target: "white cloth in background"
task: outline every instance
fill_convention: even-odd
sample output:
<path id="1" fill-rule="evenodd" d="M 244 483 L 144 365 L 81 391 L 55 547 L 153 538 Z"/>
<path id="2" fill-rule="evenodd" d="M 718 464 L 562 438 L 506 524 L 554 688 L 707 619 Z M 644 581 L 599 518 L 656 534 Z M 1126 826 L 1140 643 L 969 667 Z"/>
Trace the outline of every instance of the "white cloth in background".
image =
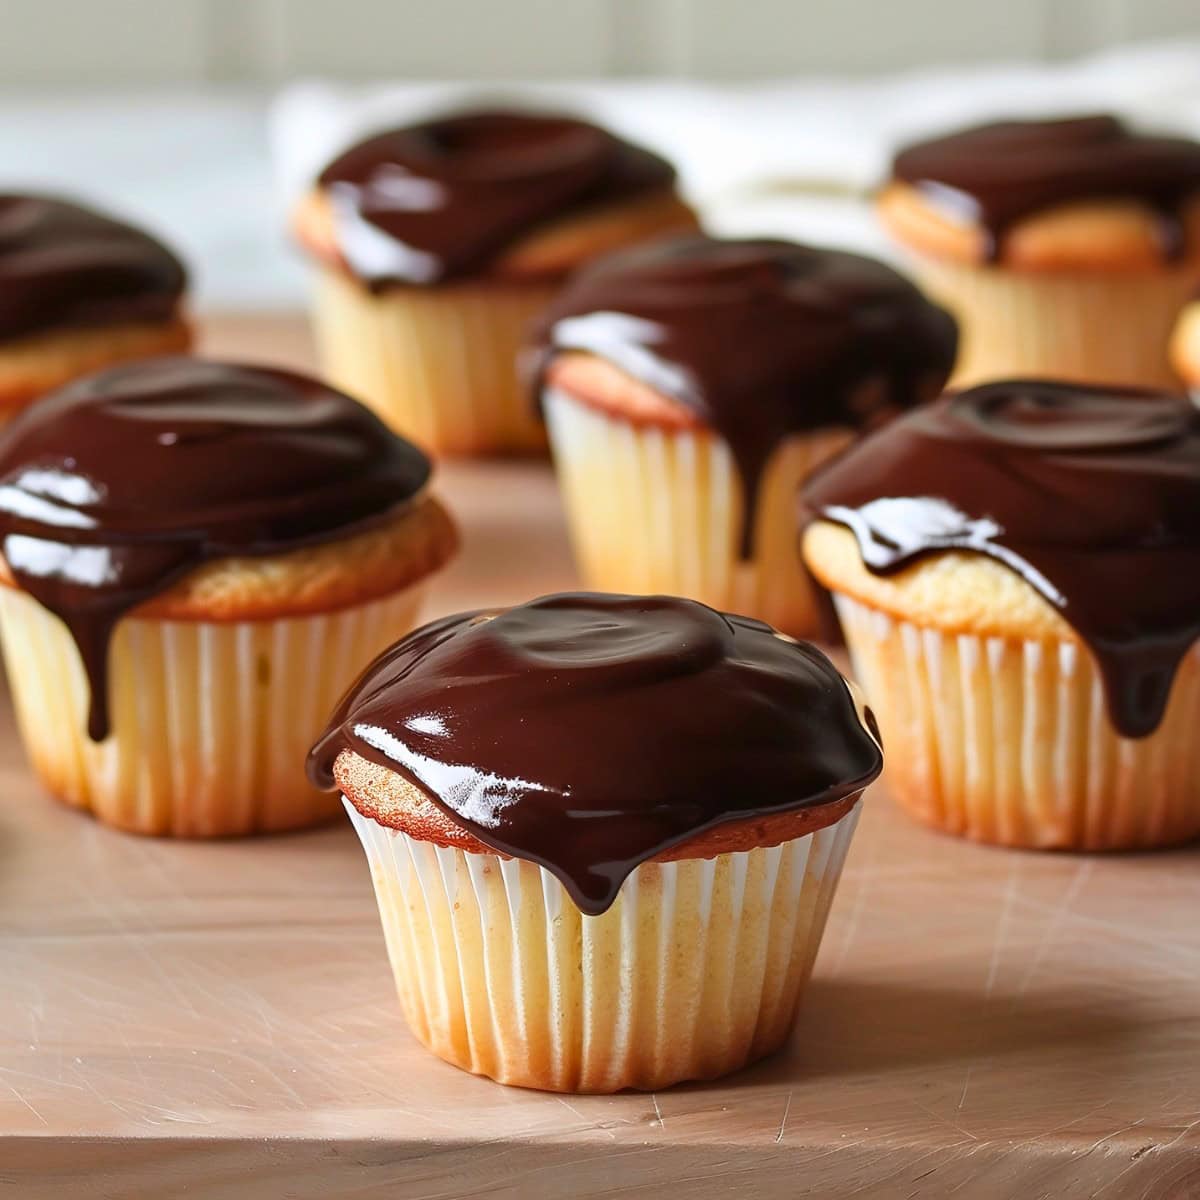
<path id="1" fill-rule="evenodd" d="M 167 239 L 188 262 L 196 305 L 210 309 L 296 308 L 302 305 L 305 275 L 302 260 L 287 244 L 279 193 L 274 184 L 267 134 L 267 97 L 235 89 L 192 91 L 177 90 L 97 93 L 0 93 L 0 190 L 44 190 L 72 195 L 135 221 Z"/>
<path id="2" fill-rule="evenodd" d="M 305 268 L 285 229 L 287 206 L 338 149 L 360 133 L 476 97 L 501 96 L 575 108 L 667 154 L 679 166 L 684 187 L 714 231 L 732 234 L 775 234 L 884 254 L 890 251 L 861 198 L 883 172 L 896 143 L 962 122 L 1004 115 L 1113 109 L 1150 124 L 1179 128 L 1200 138 L 1200 40 L 1128 48 L 1081 61 L 1055 65 L 1007 64 L 853 79 L 829 78 L 728 85 L 632 80 L 499 87 L 450 83 L 351 85 L 310 82 L 285 87 L 273 101 L 248 91 L 0 94 L 0 189 L 43 188 L 72 193 L 142 222 L 176 244 L 191 265 L 199 308 L 233 310 L 302 308 Z"/>
<path id="3" fill-rule="evenodd" d="M 477 99 L 568 107 L 660 151 L 678 165 L 683 187 L 712 229 L 728 234 L 773 234 L 848 246 L 879 254 L 892 252 L 871 219 L 863 196 L 883 174 L 895 148 L 906 141 L 959 124 L 1010 116 L 1116 111 L 1139 123 L 1200 135 L 1200 40 L 1142 45 L 1063 64 L 1004 64 L 929 70 L 875 78 L 826 78 L 725 85 L 667 81 L 611 81 L 522 85 L 474 85 L 450 82 L 347 86 L 318 81 L 299 83 L 284 90 L 271 108 L 270 135 L 277 180 L 285 198 L 297 195 L 341 146 L 369 131 Z"/>

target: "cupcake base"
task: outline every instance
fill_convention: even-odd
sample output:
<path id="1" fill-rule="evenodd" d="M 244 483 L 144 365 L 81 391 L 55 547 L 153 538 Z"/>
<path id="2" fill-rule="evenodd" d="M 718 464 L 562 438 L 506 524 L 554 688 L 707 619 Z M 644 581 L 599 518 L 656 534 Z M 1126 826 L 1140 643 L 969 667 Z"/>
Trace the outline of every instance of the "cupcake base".
<path id="1" fill-rule="evenodd" d="M 178 317 L 167 321 L 54 331 L 32 335 L 0 344 L 0 422 L 8 419 L 39 397 L 85 374 L 126 361 L 188 351 L 192 340 L 191 331 L 184 318 Z"/>
<path id="2" fill-rule="evenodd" d="M 561 482 L 575 554 L 586 583 L 595 589 L 636 594 L 664 593 L 695 599 L 718 609 L 756 617 L 795 637 L 812 637 L 822 630 L 815 590 L 800 558 L 796 497 L 802 482 L 822 463 L 850 443 L 849 430 L 827 430 L 786 440 L 764 474 L 760 489 L 752 559 L 742 560 L 738 554 L 742 507 L 738 470 L 726 442 L 710 431 L 638 425 L 597 409 L 553 388 L 543 398 L 557 472 Z"/>
<path id="3" fill-rule="evenodd" d="M 322 267 L 317 272 L 314 319 L 317 344 L 323 370 L 331 383 L 366 403 L 397 432 L 439 455 L 543 451 L 547 437 L 528 389 L 520 384 L 515 361 L 529 324 L 554 296 L 554 286 L 537 284 L 475 283 L 430 288 L 398 287 L 373 295 L 335 270 Z"/>
<path id="4" fill-rule="evenodd" d="M 347 800 L 346 807 L 367 853 L 401 1006 L 416 1038 L 452 1065 L 513 1085 L 563 1092 L 611 1093 L 626 1088 L 653 1090 L 687 1079 L 706 1079 L 728 1073 L 779 1048 L 792 1029 L 800 992 L 811 970 L 861 804 L 830 826 L 781 845 L 718 857 L 643 864 L 625 882 L 613 907 L 597 918 L 581 914 L 556 878 L 535 864 L 420 842 L 358 813 Z"/>
<path id="5" fill-rule="evenodd" d="M 218 623 L 131 618 L 120 621 L 111 645 L 109 690 L 112 734 L 97 744 L 86 733 L 89 687 L 76 647 L 64 624 L 22 591 L 0 587 L 0 632 L 20 732 L 36 773 L 51 794 L 113 826 L 136 833 L 204 837 L 279 831 L 321 823 L 336 815 L 336 799 L 310 786 L 303 770 L 308 749 L 335 703 L 363 666 L 395 638 L 413 627 L 424 591 L 423 584 L 362 605 L 326 614 L 287 619 Z"/>
<path id="6" fill-rule="evenodd" d="M 1169 363 L 1169 342 L 1175 321 L 1199 282 L 1195 268 L 1135 273 L 1093 272 L 1022 272 L 994 266 L 976 266 L 921 259 L 913 265 L 924 291 L 955 313 L 961 330 L 959 357 L 949 386 L 964 387 L 997 379 L 1033 376 L 1118 385 L 1177 388 L 1179 382 Z"/>
<path id="7" fill-rule="evenodd" d="M 953 634 L 899 620 L 882 611 L 835 593 L 835 602 L 859 681 L 877 717 L 887 752 L 885 775 L 896 798 L 915 817 L 946 832 L 1008 847 L 1118 850 L 1166 846 L 1200 837 L 1200 647 L 1194 647 L 1179 668 L 1165 718 L 1155 733 L 1139 740 L 1120 737 L 1110 723 L 1098 668 L 1082 643 L 1063 640 L 1036 641 Z"/>

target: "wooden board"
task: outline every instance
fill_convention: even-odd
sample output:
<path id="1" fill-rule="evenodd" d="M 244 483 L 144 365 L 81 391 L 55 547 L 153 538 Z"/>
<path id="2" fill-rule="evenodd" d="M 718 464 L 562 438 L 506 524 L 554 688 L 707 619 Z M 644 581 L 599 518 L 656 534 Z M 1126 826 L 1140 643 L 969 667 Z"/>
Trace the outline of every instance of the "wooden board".
<path id="1" fill-rule="evenodd" d="M 871 793 L 796 1034 L 786 1053 L 721 1083 L 607 1098 L 557 1097 L 506 1089 L 440 1064 L 411 1040 L 397 1011 L 365 863 L 349 826 L 275 839 L 219 844 L 178 844 L 120 836 L 46 800 L 26 773 L 6 703 L 0 713 L 0 1197 L 80 1197 L 515 1197 L 666 1196 L 1018 1198 L 1049 1196 L 1182 1200 L 1200 1192 L 1200 851 L 1106 857 L 1004 852 L 957 843 L 917 828 L 893 810 L 882 786 Z M 574 583 L 550 470 L 536 463 L 444 467 L 440 485 L 466 528 L 466 553 L 437 587 L 429 612 L 524 597 Z M 294 324 L 237 323 L 217 341 L 245 356 L 302 362 L 307 349 Z"/>

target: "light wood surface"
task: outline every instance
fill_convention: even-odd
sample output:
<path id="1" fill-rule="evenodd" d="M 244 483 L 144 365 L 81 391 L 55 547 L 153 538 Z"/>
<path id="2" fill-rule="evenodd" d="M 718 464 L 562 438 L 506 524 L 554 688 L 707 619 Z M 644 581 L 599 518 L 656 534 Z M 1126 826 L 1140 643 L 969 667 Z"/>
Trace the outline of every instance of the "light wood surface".
<path id="1" fill-rule="evenodd" d="M 1079 1197 L 1184 1200 L 1200 1190 L 1200 851 L 1100 858 L 1007 852 L 961 844 L 919 829 L 896 813 L 881 786 L 871 792 L 796 1034 L 786 1052 L 722 1083 L 606 1098 L 560 1097 L 510 1090 L 449 1068 L 416 1046 L 399 1017 L 363 856 L 348 825 L 279 839 L 180 845 L 117 835 L 41 797 L 25 769 L 6 703 L 0 711 L 0 1196 L 65 1198 L 202 1197 L 378 1198 L 672 1196 L 998 1198 Z M 442 468 L 440 486 L 465 526 L 466 552 L 437 588 L 429 614 L 573 585 L 553 482 L 544 464 L 511 463 Z M 217 345 L 250 357 L 302 363 L 307 349 L 294 324 L 258 322 L 217 329 Z"/>

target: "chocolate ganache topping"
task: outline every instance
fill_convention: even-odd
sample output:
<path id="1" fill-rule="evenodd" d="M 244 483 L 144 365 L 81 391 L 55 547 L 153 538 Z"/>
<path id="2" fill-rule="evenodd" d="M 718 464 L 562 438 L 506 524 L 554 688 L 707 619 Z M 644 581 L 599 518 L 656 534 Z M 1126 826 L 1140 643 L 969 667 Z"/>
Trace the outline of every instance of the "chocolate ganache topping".
<path id="1" fill-rule="evenodd" d="M 596 206 L 625 200 L 673 184 L 674 169 L 664 160 L 585 121 L 557 115 L 482 110 L 452 115 L 378 134 L 352 147 L 325 168 L 318 180 L 332 201 L 341 251 L 351 270 L 377 291 L 395 284 L 433 284 L 486 269 L 491 259 L 543 223 Z"/>
<path id="2" fill-rule="evenodd" d="M 381 520 L 423 488 L 431 468 L 421 451 L 396 436 L 358 402 L 311 379 L 292 373 L 181 357 L 154 359 L 116 367 L 74 382 L 22 413 L 0 432 L 0 549 L 16 583 L 66 623 L 79 649 L 92 688 L 88 732 L 98 742 L 109 733 L 107 662 L 111 633 L 122 616 L 206 561 L 228 556 L 266 555 L 324 541 Z"/>
<path id="3" fill-rule="evenodd" d="M 895 157 L 893 176 L 922 190 L 933 202 L 966 219 L 980 221 L 988 235 L 988 255 L 994 260 L 1000 253 L 1002 234 L 1015 222 L 1034 213 L 1064 203 L 1092 199 L 1132 198 L 1144 202 L 1158 214 L 1163 254 L 1169 259 L 1179 258 L 1186 250 L 1180 212 L 1183 203 L 1200 191 L 1200 141 L 1135 133 L 1112 115 L 1096 115 L 1070 119 L 1002 122 L 979 126 L 907 147 Z"/>
<path id="4" fill-rule="evenodd" d="M 812 646 L 783 638 L 762 623 L 676 598 L 563 593 L 494 613 L 464 613 L 436 621 L 410 635 L 375 661 L 347 694 L 309 758 L 309 774 L 318 786 L 333 787 L 333 762 L 347 749 L 406 778 L 477 839 L 503 854 L 536 862 L 558 876 L 582 912 L 597 914 L 610 907 L 626 877 L 643 861 L 722 823 L 834 803 L 859 793 L 882 769 L 881 748 L 861 721 L 847 685 L 827 658 Z"/>
<path id="5" fill-rule="evenodd" d="M 0 339 L 11 339 L 52 329 L 122 323 L 165 321 L 175 313 L 186 282 L 184 267 L 166 247 L 145 233 L 112 218 L 58 198 L 32 195 L 0 195 Z"/>
<path id="6" fill-rule="evenodd" d="M 1148 736 L 1161 722 L 1178 663 L 1200 634 L 1200 411 L 1176 395 L 1018 380 L 977 387 L 916 411 L 859 444 L 812 479 L 804 494 L 811 510 L 854 531 L 866 568 L 884 575 L 931 553 L 957 549 L 987 555 L 1017 572 L 1051 604 L 1090 647 L 1102 672 L 1113 726 L 1126 737 Z"/>
<path id="7" fill-rule="evenodd" d="M 721 240 L 697 234 L 661 240 L 608 256 L 580 273 L 550 306 L 534 333 L 527 363 L 536 388 L 556 355 L 577 350 L 597 355 L 661 393 L 691 408 L 726 440 L 737 464 L 744 494 L 741 553 L 749 558 L 758 489 L 771 455 L 788 435 L 829 426 L 868 428 L 938 393 L 952 368 L 957 347 L 957 328 L 949 314 L 926 300 L 912 283 L 880 262 L 857 255 L 774 240 Z"/>

